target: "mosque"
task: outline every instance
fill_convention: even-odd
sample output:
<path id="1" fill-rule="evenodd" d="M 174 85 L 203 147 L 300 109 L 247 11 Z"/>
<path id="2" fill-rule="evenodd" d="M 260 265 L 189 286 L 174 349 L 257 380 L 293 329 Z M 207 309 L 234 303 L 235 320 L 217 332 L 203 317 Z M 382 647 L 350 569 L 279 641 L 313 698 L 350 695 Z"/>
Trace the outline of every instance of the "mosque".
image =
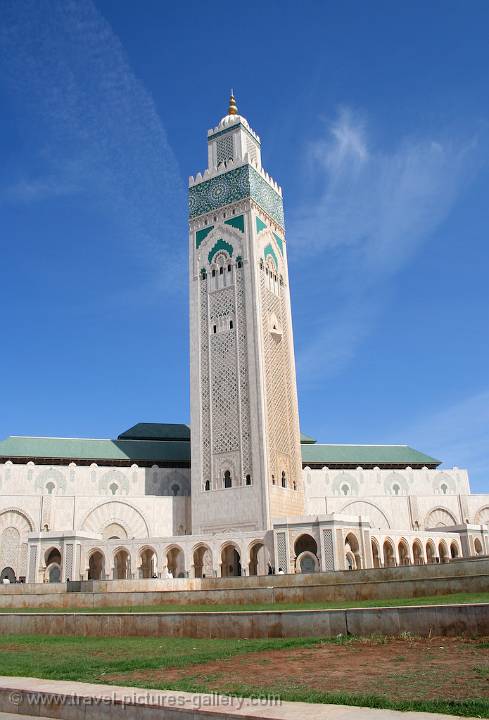
<path id="1" fill-rule="evenodd" d="M 13 436 L 0 441 L 0 577 L 35 583 L 73 580 L 258 575 L 272 572 L 301 573 L 444 562 L 489 553 L 489 495 L 471 494 L 466 469 L 439 469 L 440 461 L 406 445 L 326 445 L 300 433 L 298 411 L 282 190 L 262 167 L 260 138 L 239 112 L 232 94 L 227 115 L 207 133 L 208 168 L 189 180 L 189 250 L 191 427 L 179 424 L 138 423 L 112 440 Z"/>

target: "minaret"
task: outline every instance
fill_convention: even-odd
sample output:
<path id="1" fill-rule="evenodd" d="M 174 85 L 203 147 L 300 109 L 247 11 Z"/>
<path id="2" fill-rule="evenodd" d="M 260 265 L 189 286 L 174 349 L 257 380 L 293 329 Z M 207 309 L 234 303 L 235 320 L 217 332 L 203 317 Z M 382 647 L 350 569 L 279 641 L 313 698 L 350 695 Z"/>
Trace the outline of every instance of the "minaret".
<path id="1" fill-rule="evenodd" d="M 192 534 L 228 530 L 261 530 L 271 528 L 273 518 L 304 513 L 296 381 L 281 187 L 262 169 L 260 139 L 240 114 L 232 90 L 228 111 L 217 126 L 208 131 L 208 168 L 189 180 L 189 226 L 192 476 Z"/>

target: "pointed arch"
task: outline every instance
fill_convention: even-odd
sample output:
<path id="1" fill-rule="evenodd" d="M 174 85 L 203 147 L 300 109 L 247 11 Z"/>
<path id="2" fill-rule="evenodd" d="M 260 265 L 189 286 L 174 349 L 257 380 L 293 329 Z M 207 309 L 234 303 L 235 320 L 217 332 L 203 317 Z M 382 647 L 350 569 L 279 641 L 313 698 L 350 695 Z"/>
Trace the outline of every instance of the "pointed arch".
<path id="1" fill-rule="evenodd" d="M 208 254 L 208 263 L 211 264 L 214 257 L 217 253 L 221 251 L 227 253 L 232 258 L 234 249 L 232 245 L 221 238 L 214 244 L 214 245 Z"/>

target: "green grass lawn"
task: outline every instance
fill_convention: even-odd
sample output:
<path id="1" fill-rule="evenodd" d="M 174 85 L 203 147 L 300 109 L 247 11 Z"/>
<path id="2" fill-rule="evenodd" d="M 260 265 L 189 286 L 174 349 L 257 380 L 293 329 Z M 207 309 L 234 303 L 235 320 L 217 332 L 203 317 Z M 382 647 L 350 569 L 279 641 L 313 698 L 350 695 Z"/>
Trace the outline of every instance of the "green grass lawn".
<path id="1" fill-rule="evenodd" d="M 211 692 L 213 678 L 200 675 L 191 667 L 204 664 L 256 654 L 259 663 L 260 653 L 276 650 L 292 652 L 298 649 L 310 649 L 311 654 L 328 645 L 351 645 L 353 652 L 362 652 L 360 640 L 351 638 L 315 639 L 220 640 L 176 638 L 75 638 L 69 637 L 8 635 L 0 637 L 0 675 L 7 675 L 148 687 L 180 691 Z M 374 686 L 379 695 L 349 692 L 350 682 L 345 683 L 345 692 L 324 692 L 302 686 L 300 681 L 281 685 L 261 685 L 258 689 L 244 683 L 239 675 L 227 678 L 226 693 L 246 697 L 278 694 L 282 700 L 343 704 L 393 709 L 445 713 L 461 716 L 473 716 L 489 718 L 489 697 L 470 697 L 459 700 L 446 700 L 440 692 L 440 698 L 419 700 L 413 687 L 412 698 L 400 699 L 394 695 L 383 696 L 378 685 Z M 186 676 L 176 680 L 167 680 L 165 673 L 174 668 L 190 668 Z M 124 684 L 124 674 L 135 671 L 149 672 L 141 682 L 132 675 Z M 385 637 L 367 641 L 386 645 L 391 641 Z M 486 649 L 487 644 L 481 643 L 474 648 Z M 356 642 L 361 648 L 353 647 Z"/>
<path id="2" fill-rule="evenodd" d="M 468 603 L 489 603 L 489 592 L 487 593 L 459 593 L 444 595 L 409 598 L 399 598 L 383 600 L 339 601 L 330 601 L 295 603 L 286 603 L 226 604 L 185 605 L 181 604 L 136 605 L 119 607 L 77 608 L 0 608 L 0 612 L 67 612 L 84 613 L 88 612 L 103 613 L 116 613 L 120 612 L 133 613 L 156 612 L 222 612 L 282 610 L 335 609 L 424 605 Z"/>
<path id="3" fill-rule="evenodd" d="M 289 639 L 235 640 L 149 637 L 106 638 L 24 635 L 7 635 L 0 637 L 0 675 L 35 677 L 64 680 L 76 680 L 86 682 L 105 682 L 104 675 L 140 670 L 180 667 L 219 660 L 239 654 L 275 649 L 312 646 L 321 642 L 321 639 Z"/>

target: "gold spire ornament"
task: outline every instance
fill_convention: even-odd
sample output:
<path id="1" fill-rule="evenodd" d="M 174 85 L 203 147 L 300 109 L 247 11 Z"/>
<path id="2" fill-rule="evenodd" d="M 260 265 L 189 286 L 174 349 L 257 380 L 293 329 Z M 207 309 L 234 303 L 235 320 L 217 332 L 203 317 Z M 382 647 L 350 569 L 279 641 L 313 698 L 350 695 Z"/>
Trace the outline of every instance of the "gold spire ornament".
<path id="1" fill-rule="evenodd" d="M 236 115 L 238 114 L 238 110 L 232 88 L 231 91 L 228 110 L 228 115 Z"/>

